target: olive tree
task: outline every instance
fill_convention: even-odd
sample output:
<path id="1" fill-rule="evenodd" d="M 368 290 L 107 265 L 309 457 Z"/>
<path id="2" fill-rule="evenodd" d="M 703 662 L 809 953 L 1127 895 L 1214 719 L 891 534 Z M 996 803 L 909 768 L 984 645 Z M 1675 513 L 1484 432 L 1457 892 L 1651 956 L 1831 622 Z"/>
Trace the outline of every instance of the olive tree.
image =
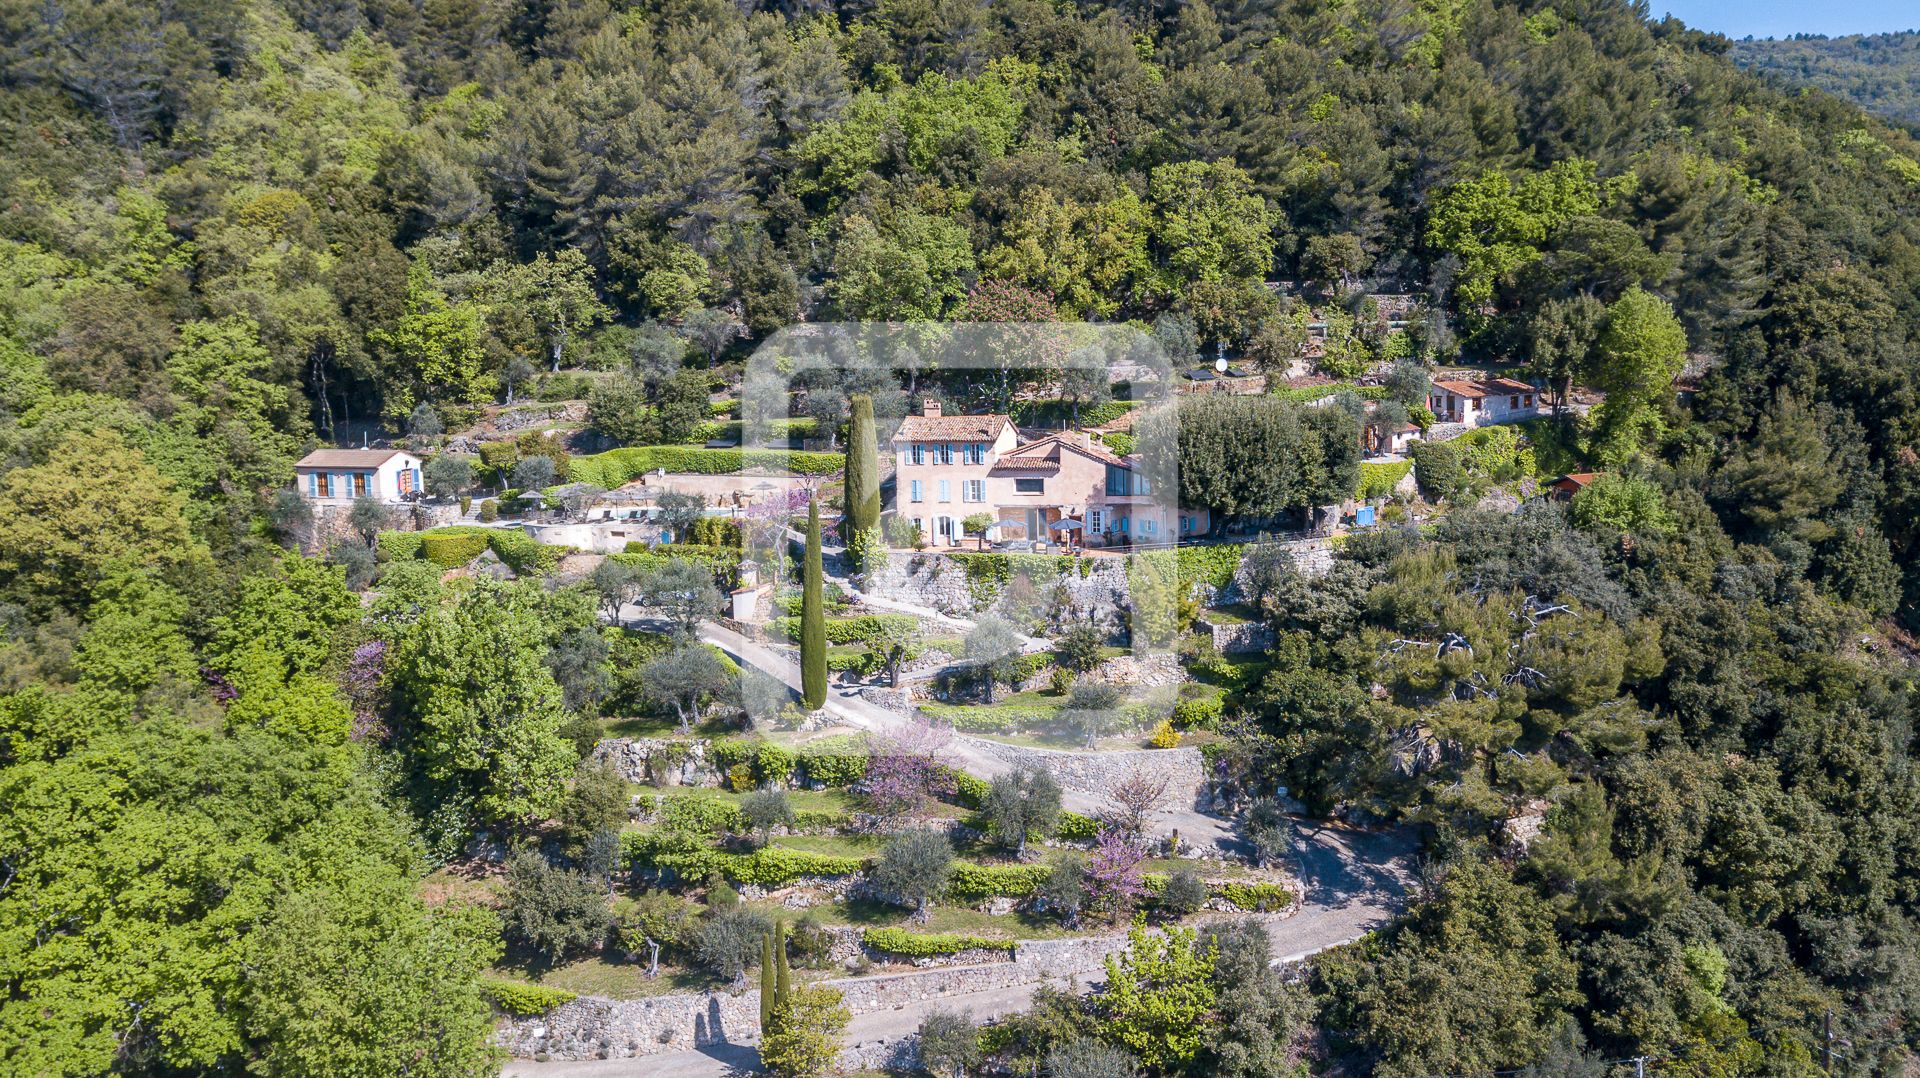
<path id="1" fill-rule="evenodd" d="M 1013 848 L 1017 857 L 1023 857 L 1030 836 L 1037 834 L 1043 837 L 1051 834 L 1057 825 L 1061 808 L 1061 789 L 1048 772 L 1035 768 L 999 775 L 992 780 L 982 808 L 1000 842 Z"/>
<path id="2" fill-rule="evenodd" d="M 952 870 L 953 847 L 946 835 L 931 830 L 912 829 L 902 832 L 889 841 L 872 873 L 872 882 L 883 893 L 902 903 L 914 906 L 917 918 L 924 922 L 927 918 L 932 901 L 944 891 Z"/>

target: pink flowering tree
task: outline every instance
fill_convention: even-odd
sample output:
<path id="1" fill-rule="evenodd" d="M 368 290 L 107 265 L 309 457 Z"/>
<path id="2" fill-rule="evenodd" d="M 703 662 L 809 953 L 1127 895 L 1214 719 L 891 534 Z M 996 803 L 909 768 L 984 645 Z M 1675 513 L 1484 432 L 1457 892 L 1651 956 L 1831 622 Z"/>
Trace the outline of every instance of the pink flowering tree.
<path id="1" fill-rule="evenodd" d="M 1087 889 L 1091 908 L 1105 912 L 1116 921 L 1129 915 L 1140 898 L 1147 894 L 1143 878 L 1142 866 L 1148 855 L 1146 848 L 1123 828 L 1106 826 L 1098 833 L 1087 871 Z"/>
<path id="2" fill-rule="evenodd" d="M 341 678 L 341 688 L 355 711 L 349 737 L 356 741 L 384 742 L 389 732 L 382 716 L 386 706 L 384 670 L 388 646 L 385 641 L 375 640 L 363 644 L 355 649 Z"/>
<path id="3" fill-rule="evenodd" d="M 952 739 L 951 727 L 934 723 L 918 715 L 910 722 L 874 739 L 871 758 L 860 790 L 873 813 L 883 819 L 890 829 L 923 810 L 929 798 L 954 791 L 954 779 L 943 759 Z"/>
<path id="4" fill-rule="evenodd" d="M 745 508 L 741 522 L 746 550 L 772 561 L 772 555 L 785 547 L 784 532 L 795 516 L 804 516 L 814 493 L 810 486 L 801 485 L 769 493 L 755 500 Z"/>

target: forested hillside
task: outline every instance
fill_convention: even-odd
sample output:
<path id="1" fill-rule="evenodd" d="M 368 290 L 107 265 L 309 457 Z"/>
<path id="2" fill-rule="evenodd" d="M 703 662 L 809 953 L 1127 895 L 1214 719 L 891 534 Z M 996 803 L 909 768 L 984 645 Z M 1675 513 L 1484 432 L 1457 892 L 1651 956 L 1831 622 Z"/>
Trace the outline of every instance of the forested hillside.
<path id="1" fill-rule="evenodd" d="M 1257 664 L 1200 656 L 1226 692 L 1218 764 L 1253 798 L 1284 784 L 1315 813 L 1420 828 L 1426 887 L 1412 916 L 1315 966 L 1306 988 L 1269 982 L 1256 961 L 1220 985 L 1205 1044 L 1156 1055 L 1152 1015 L 1031 1016 L 999 1048 L 1036 1066 L 1069 1037 L 1122 1042 L 1160 1073 L 1415 1076 L 1540 1065 L 1539 1075 L 1606 1074 L 1598 1060 L 1653 1056 L 1652 1074 L 1810 1076 L 1828 1011 L 1858 1074 L 1900 1074 L 1920 1039 L 1920 778 L 1913 765 L 1913 631 L 1920 602 L 1920 142 L 1834 97 L 1788 93 L 1734 66 L 1726 40 L 1643 18 L 1625 0 L 1064 4 L 1032 0 L 882 0 L 878 4 L 451 0 L 55 0 L 0 8 L 0 1059 L 21 1073 L 489 1074 L 480 973 L 528 938 L 494 912 L 417 886 L 480 831 L 553 850 L 596 901 L 610 867 L 581 820 L 625 818 L 573 770 L 641 664 L 583 586 L 441 582 L 432 562 L 374 555 L 377 533 L 303 557 L 283 494 L 308 448 L 455 430 L 515 394 L 593 399 L 609 440 L 644 445 L 705 420 L 706 391 L 762 337 L 797 320 L 1192 319 L 1194 341 L 1263 362 L 1296 353 L 1302 311 L 1268 281 L 1302 282 L 1302 294 L 1416 293 L 1409 330 L 1366 359 L 1515 364 L 1541 383 L 1602 389 L 1606 403 L 1561 433 L 1568 459 L 1614 476 L 1572 507 L 1473 512 L 1492 472 L 1428 490 L 1455 511 L 1429 526 L 1354 542 L 1320 580 L 1274 567 L 1254 605 L 1278 636 Z M 1544 809 L 1546 833 L 1523 859 L 1500 826 L 1527 805 Z"/>
<path id="2" fill-rule="evenodd" d="M 1778 77 L 1789 87 L 1803 83 L 1856 103 L 1865 109 L 1911 128 L 1920 126 L 1920 32 L 1910 30 L 1896 33 L 1839 36 L 1801 35 L 1783 39 L 1740 40 L 1732 43 L 1728 54 L 1739 66 Z"/>

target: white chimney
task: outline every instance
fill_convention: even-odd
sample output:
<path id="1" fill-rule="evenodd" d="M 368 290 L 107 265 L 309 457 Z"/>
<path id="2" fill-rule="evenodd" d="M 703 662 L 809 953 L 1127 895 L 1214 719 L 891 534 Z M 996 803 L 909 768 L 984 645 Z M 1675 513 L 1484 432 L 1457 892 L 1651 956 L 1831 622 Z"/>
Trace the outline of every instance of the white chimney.
<path id="1" fill-rule="evenodd" d="M 928 398 L 923 400 L 922 416 L 929 418 L 937 418 L 942 416 L 942 405 L 935 399 Z"/>

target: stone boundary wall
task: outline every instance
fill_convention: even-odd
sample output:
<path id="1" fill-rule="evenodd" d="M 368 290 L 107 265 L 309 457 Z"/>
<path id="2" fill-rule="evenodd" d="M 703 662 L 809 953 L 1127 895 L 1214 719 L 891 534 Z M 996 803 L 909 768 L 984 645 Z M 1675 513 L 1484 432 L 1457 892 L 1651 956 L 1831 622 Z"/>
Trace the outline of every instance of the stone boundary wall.
<path id="1" fill-rule="evenodd" d="M 955 739 L 969 749 L 1007 764 L 1013 768 L 1038 768 L 1046 771 L 1067 791 L 1104 797 L 1122 778 L 1141 773 L 1168 779 L 1168 798 L 1174 804 L 1189 807 L 1194 804 L 1206 782 L 1205 759 L 1197 748 L 1186 747 L 1166 749 L 1127 750 L 1086 753 L 1030 748 L 958 734 Z"/>
<path id="2" fill-rule="evenodd" d="M 752 988 L 735 995 L 722 992 L 689 993 L 626 1001 L 583 996 L 541 1016 L 501 1019 L 493 1041 L 520 1059 L 542 1054 L 557 1060 L 621 1059 L 724 1043 L 752 1043 L 758 1040 L 758 990 Z M 950 966 L 869 977 L 832 979 L 817 983 L 840 990 L 852 1015 L 878 1012 L 926 1001 L 1013 988 L 1050 979 L 1080 978 L 1103 971 L 1105 958 L 1127 950 L 1126 935 L 1019 941 L 1011 960 L 971 966 Z M 871 1053 L 878 1043 L 849 1047 Z M 1261 916 L 1269 925 L 1286 914 Z"/>
<path id="3" fill-rule="evenodd" d="M 1216 652 L 1224 655 L 1256 653 L 1265 652 L 1273 643 L 1273 633 L 1266 625 L 1257 622 L 1239 623 L 1214 621 L 1203 615 L 1195 621 L 1196 628 L 1203 629 L 1210 633 L 1212 644 Z"/>

